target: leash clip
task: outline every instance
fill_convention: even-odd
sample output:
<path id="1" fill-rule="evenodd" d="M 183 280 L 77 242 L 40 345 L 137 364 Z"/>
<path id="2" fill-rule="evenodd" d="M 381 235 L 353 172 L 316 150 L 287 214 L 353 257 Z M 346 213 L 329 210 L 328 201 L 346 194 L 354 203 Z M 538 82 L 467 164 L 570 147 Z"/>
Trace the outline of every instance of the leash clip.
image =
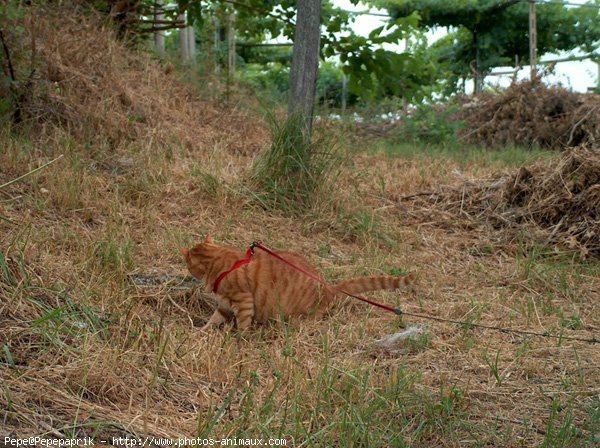
<path id="1" fill-rule="evenodd" d="M 253 241 L 249 248 L 249 251 L 252 256 L 253 254 L 254 256 L 256 247 L 260 245 L 261 244 L 260 242 L 255 240 L 256 241 Z"/>

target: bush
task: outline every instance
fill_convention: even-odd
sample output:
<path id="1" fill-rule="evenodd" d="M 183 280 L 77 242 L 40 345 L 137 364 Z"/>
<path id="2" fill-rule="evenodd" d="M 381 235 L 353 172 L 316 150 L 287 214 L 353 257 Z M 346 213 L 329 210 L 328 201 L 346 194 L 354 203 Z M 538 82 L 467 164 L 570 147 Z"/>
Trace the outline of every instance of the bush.
<path id="1" fill-rule="evenodd" d="M 454 105 L 447 106 L 435 105 L 425 103 L 416 107 L 413 113 L 407 116 L 399 128 L 397 138 L 404 140 L 408 139 L 422 143 L 437 144 L 457 144 L 457 132 L 463 127 L 463 123 L 452 118 L 458 108 Z"/>

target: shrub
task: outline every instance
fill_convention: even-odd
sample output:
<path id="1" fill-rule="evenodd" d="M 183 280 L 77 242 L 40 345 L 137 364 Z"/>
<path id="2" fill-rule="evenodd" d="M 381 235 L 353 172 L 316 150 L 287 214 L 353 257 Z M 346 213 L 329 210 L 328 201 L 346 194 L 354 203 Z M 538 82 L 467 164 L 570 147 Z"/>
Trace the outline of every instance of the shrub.
<path id="1" fill-rule="evenodd" d="M 405 118 L 403 124 L 399 129 L 399 134 L 397 137 L 403 140 L 409 139 L 423 143 L 436 144 L 455 144 L 457 141 L 457 133 L 463 126 L 462 122 L 458 122 L 452 118 L 458 109 L 455 105 L 445 106 L 435 105 L 424 103 L 416 107 L 413 113 Z"/>

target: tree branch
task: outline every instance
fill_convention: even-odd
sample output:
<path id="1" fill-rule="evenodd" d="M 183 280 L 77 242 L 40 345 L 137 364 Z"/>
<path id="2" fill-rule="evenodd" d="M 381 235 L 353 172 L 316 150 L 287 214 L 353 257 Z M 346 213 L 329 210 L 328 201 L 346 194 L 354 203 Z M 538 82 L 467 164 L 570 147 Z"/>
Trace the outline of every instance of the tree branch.
<path id="1" fill-rule="evenodd" d="M 150 33 L 158 31 L 164 31 L 174 29 L 183 29 L 187 27 L 187 25 L 175 25 L 169 26 L 171 25 L 167 25 L 163 26 L 147 28 L 140 28 L 139 31 L 141 33 Z"/>
<path id="2" fill-rule="evenodd" d="M 286 18 L 266 11 L 259 8 L 256 8 L 250 5 L 234 0 L 222 0 L 223 2 L 242 7 L 249 9 L 253 11 L 257 11 L 276 19 L 284 22 L 291 26 L 295 26 L 295 22 L 291 21 L 291 20 Z"/>
<path id="3" fill-rule="evenodd" d="M 14 109 L 12 115 L 13 122 L 17 124 L 21 123 L 22 119 L 22 113 L 20 103 L 20 98 L 17 91 L 15 89 L 15 85 L 17 81 L 9 49 L 6 43 L 3 32 L 0 28 L 0 40 L 7 60 L 8 68 L 11 79 L 13 83 L 9 88 L 9 90 L 13 96 L 14 105 Z"/>
<path id="4" fill-rule="evenodd" d="M 9 74 L 13 82 L 17 82 L 12 62 L 11 55 L 5 40 L 3 32 L 0 28 L 0 38 L 7 61 L 8 66 Z"/>

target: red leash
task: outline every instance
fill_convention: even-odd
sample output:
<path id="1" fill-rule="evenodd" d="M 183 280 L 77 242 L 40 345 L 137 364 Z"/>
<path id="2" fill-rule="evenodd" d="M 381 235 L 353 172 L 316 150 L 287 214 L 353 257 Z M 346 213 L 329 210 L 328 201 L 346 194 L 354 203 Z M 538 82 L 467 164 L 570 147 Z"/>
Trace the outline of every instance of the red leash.
<path id="1" fill-rule="evenodd" d="M 298 271 L 318 282 L 333 289 L 346 295 L 364 302 L 377 307 L 384 309 L 397 315 L 403 314 L 403 312 L 398 308 L 391 307 L 368 299 L 364 297 L 352 294 L 337 287 L 329 283 L 325 280 L 318 276 L 301 268 L 273 251 L 264 246 L 260 242 L 254 241 L 246 253 L 250 253 L 250 257 L 254 253 L 254 249 L 258 248 L 262 250 Z"/>
<path id="2" fill-rule="evenodd" d="M 320 277 L 312 273 L 307 271 L 282 257 L 278 254 L 264 246 L 259 242 L 254 241 L 246 253 L 247 257 L 234 263 L 231 269 L 220 274 L 214 284 L 213 290 L 216 294 L 220 282 L 230 273 L 236 269 L 250 262 L 256 248 L 258 248 L 314 280 L 337 291 L 356 299 L 391 312 L 397 315 L 403 315 L 443 322 L 451 323 L 470 327 L 474 327 L 508 333 L 546 337 L 584 342 L 593 344 L 600 343 L 600 339 L 596 338 L 588 339 L 565 336 L 561 334 L 557 336 L 544 333 L 500 327 L 460 321 L 413 313 L 404 313 L 398 308 L 394 308 L 368 299 L 357 295 L 351 294 L 329 283 Z"/>

